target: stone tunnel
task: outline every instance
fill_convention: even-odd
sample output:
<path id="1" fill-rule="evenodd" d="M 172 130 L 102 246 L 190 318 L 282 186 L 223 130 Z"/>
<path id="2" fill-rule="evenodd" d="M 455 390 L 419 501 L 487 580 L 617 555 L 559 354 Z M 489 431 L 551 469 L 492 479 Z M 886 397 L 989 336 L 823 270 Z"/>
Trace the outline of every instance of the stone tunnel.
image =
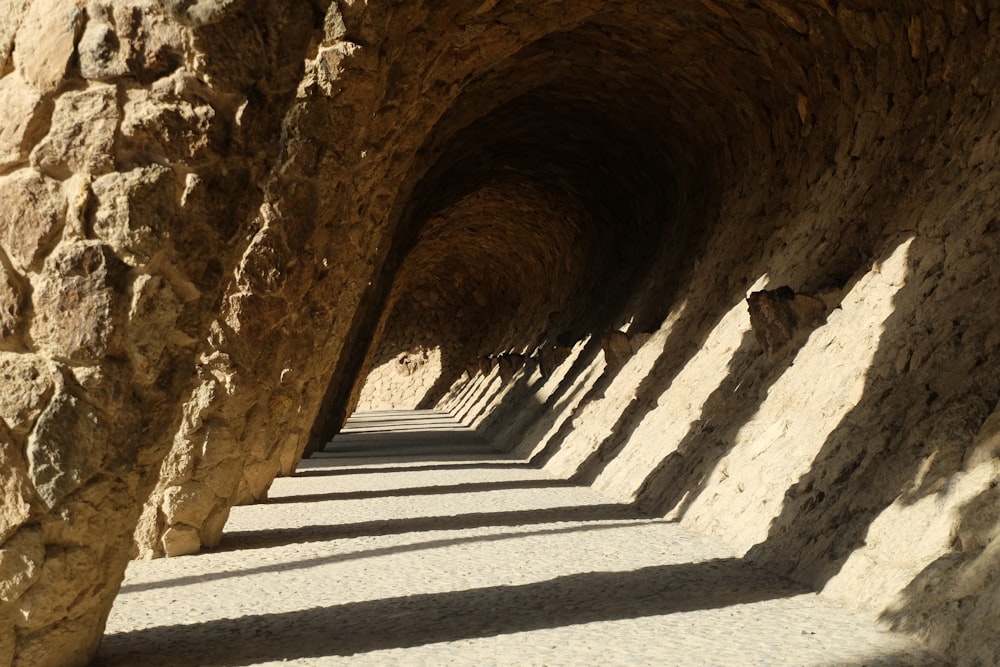
<path id="1" fill-rule="evenodd" d="M 756 564 L 851 604 L 962 665 L 1000 662 L 1000 337 L 996 296 L 1000 291 L 1000 8 L 985 0 L 596 0 L 411 2 L 216 0 L 6 0 L 0 15 L 0 624 L 0 665 L 84 665 L 94 656 L 129 560 L 196 553 L 220 543 L 231 508 L 264 499 L 270 486 L 331 439 L 355 409 L 448 409 L 504 451 L 647 512 L 719 538 Z"/>

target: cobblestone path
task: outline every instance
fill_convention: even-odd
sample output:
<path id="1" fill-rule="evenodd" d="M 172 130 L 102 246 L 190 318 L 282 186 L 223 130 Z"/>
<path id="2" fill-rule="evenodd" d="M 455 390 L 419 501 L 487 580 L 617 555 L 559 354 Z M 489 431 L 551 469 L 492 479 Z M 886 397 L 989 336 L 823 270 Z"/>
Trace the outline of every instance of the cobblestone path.
<path id="1" fill-rule="evenodd" d="M 296 476 L 275 481 L 268 502 L 234 509 L 220 548 L 200 555 L 132 564 L 109 621 L 98 665 L 261 665 L 265 664 L 452 665 L 927 665 L 938 663 L 902 637 L 879 632 L 850 611 L 778 577 L 750 567 L 718 543 L 662 520 L 641 517 L 630 507 L 611 503 L 591 490 L 554 479 L 520 461 L 505 459 L 442 413 L 416 412 L 358 414 L 322 455 L 303 462 Z"/>

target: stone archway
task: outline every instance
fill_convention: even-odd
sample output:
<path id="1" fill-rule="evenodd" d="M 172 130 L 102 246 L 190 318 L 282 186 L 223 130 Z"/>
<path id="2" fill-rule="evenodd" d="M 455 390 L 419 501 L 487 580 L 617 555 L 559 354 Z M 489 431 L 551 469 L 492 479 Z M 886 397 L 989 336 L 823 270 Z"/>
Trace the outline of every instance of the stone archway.
<path id="1" fill-rule="evenodd" d="M 834 306 L 911 235 L 970 247 L 997 232 L 942 173 L 959 166 L 973 174 L 988 200 L 997 123 L 992 118 L 997 15 L 982 3 L 897 7 L 884 3 L 680 2 L 469 2 L 391 7 L 339 0 L 278 7 L 254 1 L 82 3 L 71 0 L 24 0 L 0 27 L 0 90 L 11 112 L 0 129 L 0 228 L 0 373 L 9 387 L 0 398 L 3 497 L 0 612 L 16 628 L 14 638 L 0 637 L 0 661 L 82 663 L 93 653 L 135 537 L 141 555 L 184 554 L 218 542 L 230 507 L 264 497 L 270 483 L 339 428 L 371 367 L 398 350 L 432 342 L 448 352 L 450 368 L 468 368 L 484 355 L 526 355 L 606 334 L 616 368 L 570 394 L 576 402 L 538 440 L 555 463 L 610 491 L 689 508 L 713 527 L 711 509 L 697 503 L 699 489 L 737 438 L 700 445 L 712 409 L 749 421 L 795 352 L 765 367 L 734 312 L 749 291 L 789 284 Z M 830 471 L 801 485 L 808 498 L 777 514 L 774 535 L 758 551 L 786 571 L 822 578 L 845 563 L 788 565 L 785 550 L 812 538 L 797 517 L 825 510 L 849 523 L 852 541 L 870 525 L 816 490 L 838 477 L 841 439 L 827 447 Z M 700 372 L 720 381 L 687 407 L 701 432 L 680 424 L 678 455 L 642 447 L 663 425 L 645 420 L 683 371 L 705 357 L 718 353 Z M 914 339 L 900 372 L 943 373 L 943 360 L 915 354 L 922 343 L 902 315 L 889 322 Z M 957 401 L 976 386 L 989 404 L 998 391 L 980 370 L 933 394 Z M 934 275 L 934 242 L 917 242 L 910 276 L 915 284 Z M 653 331 L 668 354 L 618 370 Z M 982 297 L 996 279 L 949 268 L 957 284 Z M 915 203 L 924 191 L 942 196 L 938 222 L 920 214 Z M 983 309 L 969 296 L 970 330 L 985 346 Z M 489 406 L 493 413 L 537 415 L 510 399 Z M 679 480 L 694 494 L 681 503 L 660 488 Z M 753 385 L 760 393 L 733 404 L 735 388 Z M 887 453 L 903 482 L 913 465 Z M 881 497 L 864 506 L 865 517 L 886 509 Z M 981 406 L 969 418 L 981 425 L 993 410 Z M 872 377 L 866 392 L 893 391 Z M 757 379 L 745 386 L 738 376 L 749 367 Z"/>

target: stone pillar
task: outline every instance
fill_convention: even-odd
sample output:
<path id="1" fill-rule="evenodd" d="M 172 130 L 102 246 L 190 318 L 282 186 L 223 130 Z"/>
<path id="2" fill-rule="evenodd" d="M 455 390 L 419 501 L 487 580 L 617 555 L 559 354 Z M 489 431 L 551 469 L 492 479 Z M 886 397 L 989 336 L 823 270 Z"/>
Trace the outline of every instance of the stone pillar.
<path id="1" fill-rule="evenodd" d="M 0 531 L 0 665 L 85 665 L 97 649 L 107 616 L 132 551 L 132 535 L 142 506 L 183 415 L 179 407 L 195 382 L 195 360 L 228 272 L 247 240 L 240 232 L 259 198 L 254 173 L 265 173 L 276 149 L 282 97 L 293 93 L 313 22 L 312 9 L 284 10 L 237 2 L 223 7 L 201 3 L 185 9 L 170 3 L 28 0 L 6 3 L 0 24 L 0 202 Z M 275 41 L 295 29 L 304 29 L 292 51 Z M 253 31 L 273 34 L 272 41 L 237 39 Z"/>

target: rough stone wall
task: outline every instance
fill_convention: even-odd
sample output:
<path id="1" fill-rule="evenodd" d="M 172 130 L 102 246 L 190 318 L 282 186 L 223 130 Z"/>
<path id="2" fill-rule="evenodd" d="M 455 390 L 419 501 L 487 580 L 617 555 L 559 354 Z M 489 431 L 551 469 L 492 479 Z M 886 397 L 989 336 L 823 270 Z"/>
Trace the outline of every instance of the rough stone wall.
<path id="1" fill-rule="evenodd" d="M 762 116 L 749 135 L 728 140 L 750 144 L 752 161 L 724 170 L 716 191 L 688 218 L 712 223 L 689 268 L 667 281 L 676 286 L 668 315 L 656 332 L 619 371 L 595 351 L 563 376 L 524 376 L 521 401 L 491 401 L 492 416 L 475 421 L 500 441 L 561 473 L 725 539 L 756 561 L 862 606 L 888 625 L 916 633 L 962 664 L 994 664 L 1000 651 L 993 628 L 1000 620 L 996 588 L 999 462 L 996 440 L 997 348 L 992 301 L 1000 276 L 991 265 L 998 243 L 995 155 L 999 130 L 994 88 L 999 19 L 982 4 L 915 5 L 904 10 L 858 3 L 795 10 L 769 2 L 787 28 L 767 50 L 779 78 L 803 76 L 786 109 Z M 826 316 L 796 319 L 798 329 L 785 346 L 761 345 L 787 325 L 752 313 L 765 289 L 823 306 Z M 654 289 L 641 290 L 631 305 L 637 314 L 648 304 Z M 460 392 L 448 406 L 454 409 L 470 397 Z"/>

